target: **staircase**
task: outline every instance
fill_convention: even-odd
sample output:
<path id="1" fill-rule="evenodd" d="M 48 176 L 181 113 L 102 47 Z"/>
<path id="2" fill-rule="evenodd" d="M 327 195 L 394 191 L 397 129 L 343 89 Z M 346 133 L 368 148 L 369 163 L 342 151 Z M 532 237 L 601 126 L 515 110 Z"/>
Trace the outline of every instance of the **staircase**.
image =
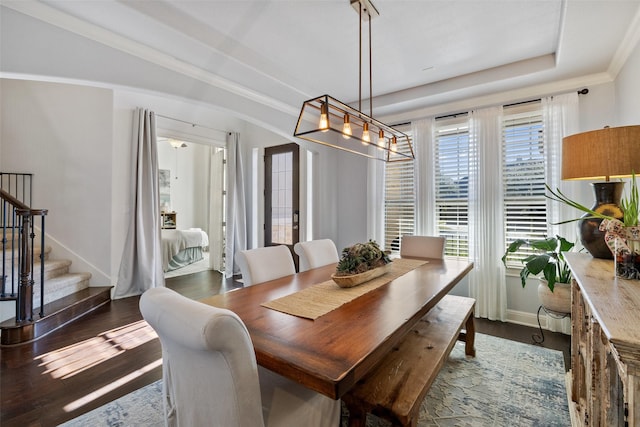
<path id="1" fill-rule="evenodd" d="M 14 345 L 36 340 L 110 301 L 110 287 L 90 287 L 91 273 L 70 273 L 71 261 L 62 259 L 50 259 L 51 248 L 45 244 L 42 235 L 46 210 L 32 210 L 5 190 L 5 174 L 0 174 L 2 203 L 0 237 L 2 241 L 2 255 L 0 255 L 0 300 L 2 304 L 11 304 L 4 301 L 15 301 L 16 317 L 0 322 L 0 345 Z M 39 231 L 33 224 L 39 214 L 41 221 Z"/>

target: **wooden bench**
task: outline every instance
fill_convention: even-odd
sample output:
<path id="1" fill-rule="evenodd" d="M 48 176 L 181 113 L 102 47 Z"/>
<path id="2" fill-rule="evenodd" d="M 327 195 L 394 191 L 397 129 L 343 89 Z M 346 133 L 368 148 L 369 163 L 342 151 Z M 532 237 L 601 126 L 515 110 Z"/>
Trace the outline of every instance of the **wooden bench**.
<path id="1" fill-rule="evenodd" d="M 421 403 L 453 348 L 457 339 L 465 342 L 465 353 L 470 356 L 475 356 L 474 340 L 475 334 L 473 312 L 476 299 L 447 295 L 428 313 L 422 318 L 393 351 L 362 380 L 341 398 L 350 412 L 349 425 L 353 427 L 365 426 L 367 412 L 389 421 L 394 425 L 409 426 L 416 426 Z M 461 332 L 464 325 L 466 332 Z"/>

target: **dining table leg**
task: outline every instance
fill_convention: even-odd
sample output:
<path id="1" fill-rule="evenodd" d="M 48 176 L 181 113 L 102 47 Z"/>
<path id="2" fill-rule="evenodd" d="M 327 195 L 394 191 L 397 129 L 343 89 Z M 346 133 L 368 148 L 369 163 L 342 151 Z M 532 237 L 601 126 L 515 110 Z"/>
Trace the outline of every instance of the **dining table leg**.
<path id="1" fill-rule="evenodd" d="M 365 427 L 366 423 L 367 410 L 363 407 L 352 405 L 346 405 L 349 412 L 349 424 L 348 422 L 349 427 Z"/>

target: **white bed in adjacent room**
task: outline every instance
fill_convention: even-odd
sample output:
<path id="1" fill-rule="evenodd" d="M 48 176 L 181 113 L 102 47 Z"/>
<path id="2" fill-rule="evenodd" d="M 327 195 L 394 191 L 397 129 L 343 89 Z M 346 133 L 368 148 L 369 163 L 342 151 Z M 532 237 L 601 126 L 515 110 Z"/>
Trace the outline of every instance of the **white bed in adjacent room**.
<path id="1" fill-rule="evenodd" d="M 198 228 L 194 228 L 186 230 L 162 229 L 163 272 L 175 270 L 203 259 L 203 252 L 209 245 L 209 241 L 207 233 Z"/>

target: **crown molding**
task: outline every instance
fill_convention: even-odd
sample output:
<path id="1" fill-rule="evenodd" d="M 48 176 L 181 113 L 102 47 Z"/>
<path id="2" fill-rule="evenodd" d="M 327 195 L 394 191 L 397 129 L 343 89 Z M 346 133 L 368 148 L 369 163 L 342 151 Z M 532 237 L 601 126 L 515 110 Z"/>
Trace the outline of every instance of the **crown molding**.
<path id="1" fill-rule="evenodd" d="M 590 75 L 525 87 L 513 90 L 508 90 L 488 95 L 454 101 L 413 110 L 408 112 L 382 116 L 381 119 L 388 123 L 405 122 L 433 116 L 443 115 L 485 107 L 513 103 L 576 90 L 592 85 L 598 85 L 612 82 L 615 80 L 607 71 Z"/>
<path id="2" fill-rule="evenodd" d="M 609 66 L 608 73 L 615 79 L 640 41 L 640 7 L 634 16 L 630 25 L 627 30 L 623 39 L 615 53 Z"/>

